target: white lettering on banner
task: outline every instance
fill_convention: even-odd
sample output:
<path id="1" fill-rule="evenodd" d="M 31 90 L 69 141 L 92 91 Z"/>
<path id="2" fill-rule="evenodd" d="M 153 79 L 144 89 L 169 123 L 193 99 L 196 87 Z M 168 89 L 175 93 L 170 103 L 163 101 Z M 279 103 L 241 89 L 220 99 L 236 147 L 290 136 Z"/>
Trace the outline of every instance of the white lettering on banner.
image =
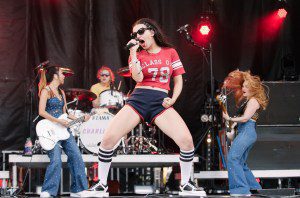
<path id="1" fill-rule="evenodd" d="M 96 128 L 98 129 L 92 128 L 87 128 L 82 131 L 84 135 L 85 134 L 104 134 L 105 128 L 98 128 L 100 129 Z"/>
<path id="2" fill-rule="evenodd" d="M 92 117 L 92 120 L 110 120 L 110 117 L 106 115 L 102 116 L 104 115 L 96 115 Z"/>

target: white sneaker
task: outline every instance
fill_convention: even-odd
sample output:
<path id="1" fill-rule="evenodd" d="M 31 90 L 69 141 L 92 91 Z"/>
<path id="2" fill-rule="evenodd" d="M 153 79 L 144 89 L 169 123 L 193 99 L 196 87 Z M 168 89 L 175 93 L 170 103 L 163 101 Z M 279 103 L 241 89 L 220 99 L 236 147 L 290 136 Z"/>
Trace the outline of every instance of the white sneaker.
<path id="1" fill-rule="evenodd" d="M 70 197 L 96 197 L 94 196 L 95 192 L 86 190 L 83 190 L 85 191 L 81 191 L 76 193 L 70 193 Z"/>
<path id="2" fill-rule="evenodd" d="M 205 197 L 207 196 L 205 190 L 204 192 L 203 188 L 198 188 L 194 186 L 192 182 L 189 182 L 185 184 L 180 186 L 180 190 L 181 190 L 179 193 L 180 196 L 194 196 Z"/>
<path id="3" fill-rule="evenodd" d="M 109 193 L 107 192 L 108 188 L 108 186 L 103 184 L 100 181 L 94 185 L 89 189 L 87 190 L 90 191 L 92 197 L 109 197 Z"/>
<path id="4" fill-rule="evenodd" d="M 42 192 L 41 191 L 40 197 L 45 198 L 51 198 L 52 196 L 46 191 Z"/>

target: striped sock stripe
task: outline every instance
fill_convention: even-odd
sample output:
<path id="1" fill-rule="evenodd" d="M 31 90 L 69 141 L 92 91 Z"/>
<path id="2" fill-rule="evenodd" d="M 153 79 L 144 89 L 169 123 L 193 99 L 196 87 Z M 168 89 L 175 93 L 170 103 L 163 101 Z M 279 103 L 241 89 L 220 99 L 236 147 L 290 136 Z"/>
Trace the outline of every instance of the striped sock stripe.
<path id="1" fill-rule="evenodd" d="M 114 150 L 105 150 L 100 147 L 99 149 L 98 156 L 99 161 L 104 162 L 110 162 L 112 161 L 112 157 L 114 153 Z"/>
<path id="2" fill-rule="evenodd" d="M 187 155 L 194 154 L 194 150 L 186 151 L 180 150 L 180 154 Z"/>
<path id="3" fill-rule="evenodd" d="M 98 155 L 98 157 L 104 158 L 109 159 L 107 158 L 112 158 L 113 154 L 107 155 L 105 155 L 99 152 Z"/>
<path id="4" fill-rule="evenodd" d="M 193 160 L 193 158 L 188 159 L 184 158 L 180 158 L 182 157 L 178 158 L 181 160 L 179 161 L 188 162 L 189 162 Z"/>
<path id="5" fill-rule="evenodd" d="M 100 152 L 104 154 L 110 154 L 114 152 L 114 150 L 108 150 L 102 149 L 100 146 L 99 151 Z"/>
<path id="6" fill-rule="evenodd" d="M 194 153 L 188 155 L 184 155 L 180 153 L 180 157 L 185 158 L 189 158 L 194 156 Z"/>
<path id="7" fill-rule="evenodd" d="M 180 160 L 186 162 L 192 161 L 194 157 L 194 150 L 188 151 L 184 151 L 180 150 Z"/>
<path id="8" fill-rule="evenodd" d="M 98 159 L 100 162 L 104 162 L 108 163 L 112 161 L 112 158 L 106 159 L 105 159 L 98 157 Z"/>

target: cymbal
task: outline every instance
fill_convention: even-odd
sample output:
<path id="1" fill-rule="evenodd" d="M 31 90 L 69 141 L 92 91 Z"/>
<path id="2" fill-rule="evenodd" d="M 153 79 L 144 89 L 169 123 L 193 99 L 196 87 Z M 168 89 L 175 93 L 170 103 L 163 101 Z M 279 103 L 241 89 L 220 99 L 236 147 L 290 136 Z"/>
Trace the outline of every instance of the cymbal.
<path id="1" fill-rule="evenodd" d="M 71 76 L 75 74 L 73 70 L 69 68 L 60 66 L 61 65 L 49 65 L 51 66 L 41 67 L 39 70 L 40 72 L 45 69 L 52 67 L 60 67 L 61 70 L 65 77 L 67 77 Z"/>
<path id="2" fill-rule="evenodd" d="M 88 90 L 84 89 L 75 88 L 71 88 L 66 90 L 65 89 L 66 98 L 71 101 L 75 99 L 76 98 L 80 101 L 85 100 L 92 101 L 96 99 L 97 98 L 96 94 Z"/>
<path id="3" fill-rule="evenodd" d="M 74 71 L 72 69 L 64 67 L 61 67 L 62 72 L 66 78 L 67 77 L 74 75 Z"/>
<path id="4" fill-rule="evenodd" d="M 118 69 L 117 72 L 118 75 L 120 76 L 127 77 L 131 77 L 131 75 L 130 70 L 128 65 L 127 67 L 123 67 Z"/>

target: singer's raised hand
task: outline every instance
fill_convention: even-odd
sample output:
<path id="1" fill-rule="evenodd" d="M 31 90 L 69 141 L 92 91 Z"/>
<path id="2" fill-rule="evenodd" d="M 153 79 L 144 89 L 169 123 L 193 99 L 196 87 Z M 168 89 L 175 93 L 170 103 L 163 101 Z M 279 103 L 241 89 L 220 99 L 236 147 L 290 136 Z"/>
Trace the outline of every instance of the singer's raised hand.
<path id="1" fill-rule="evenodd" d="M 132 52 L 132 51 L 135 52 L 136 52 L 139 47 L 139 41 L 136 39 L 132 39 L 127 43 L 126 47 Z"/>

